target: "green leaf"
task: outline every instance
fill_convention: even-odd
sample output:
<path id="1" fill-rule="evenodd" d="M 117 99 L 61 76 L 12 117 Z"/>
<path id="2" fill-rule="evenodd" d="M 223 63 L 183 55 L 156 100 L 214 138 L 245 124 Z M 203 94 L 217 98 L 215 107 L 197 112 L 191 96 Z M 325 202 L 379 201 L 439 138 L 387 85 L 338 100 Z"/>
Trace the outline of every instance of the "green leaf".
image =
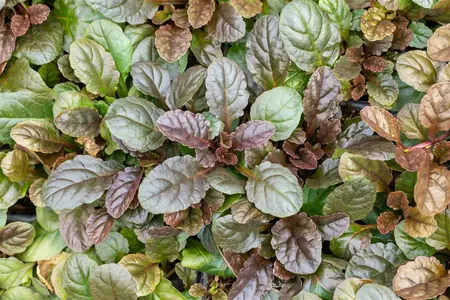
<path id="1" fill-rule="evenodd" d="M 280 21 L 280 36 L 283 41 L 285 50 L 293 62 L 301 69 L 307 72 L 313 72 L 317 67 L 325 65 L 333 65 L 339 54 L 339 49 L 340 37 L 338 25 L 334 22 L 330 20 L 328 16 L 320 10 L 319 6 L 313 0 L 295 0 L 286 5 L 281 12 Z"/>
<path id="2" fill-rule="evenodd" d="M 53 63 L 49 63 L 41 66 L 38 70 L 39 75 L 41 76 L 44 81 L 48 86 L 53 87 L 61 81 L 61 74 L 58 68 L 54 62 Z"/>
<path id="3" fill-rule="evenodd" d="M 67 145 L 67 141 L 64 140 L 55 126 L 50 122 L 46 120 L 31 120 L 17 123 L 11 130 L 10 135 L 13 140 L 18 144 L 33 151 L 44 153 L 54 153 L 59 151 L 63 146 Z"/>
<path id="4" fill-rule="evenodd" d="M 229 132 L 231 127 L 231 122 L 244 114 L 243 110 L 244 110 L 248 103 L 249 94 L 246 88 L 247 86 L 244 74 L 237 64 L 228 58 L 221 58 L 216 60 L 208 67 L 206 80 L 205 82 L 207 91 L 206 92 L 207 103 L 210 109 L 210 112 L 223 122 L 225 126 L 225 130 Z"/>
<path id="5" fill-rule="evenodd" d="M 70 47 L 70 62 L 75 74 L 86 86 L 86 88 L 89 92 L 103 96 L 114 96 L 119 80 L 119 73 L 112 57 L 103 47 L 94 41 L 84 38 L 72 43 Z"/>
<path id="6" fill-rule="evenodd" d="M 12 256 L 18 253 L 24 252 L 29 245 L 31 245 L 35 237 L 35 230 L 32 224 L 22 222 L 13 222 L 0 229 L 0 251 L 7 255 Z"/>
<path id="7" fill-rule="evenodd" d="M 337 24 L 338 24 L 341 35 L 345 37 L 348 33 L 351 26 L 352 16 L 349 6 L 345 0 L 319 0 L 319 6 L 323 11 L 327 13 L 330 19 Z"/>
<path id="8" fill-rule="evenodd" d="M 153 169 L 145 178 L 139 188 L 138 197 L 143 208 L 154 214 L 162 213 L 175 212 L 188 208 L 190 205 L 198 203 L 204 198 L 209 187 L 203 167 L 191 156 L 184 156 L 182 157 L 173 157 L 166 160 L 160 165 Z"/>
<path id="9" fill-rule="evenodd" d="M 42 24 L 31 26 L 30 28 L 24 36 L 18 38 L 16 42 L 16 48 L 14 54 L 15 57 L 20 58 L 26 58 L 31 63 L 37 65 L 43 65 L 49 63 L 57 58 L 62 51 L 63 37 L 64 32 L 62 26 L 53 18 L 51 18 Z"/>
<path id="10" fill-rule="evenodd" d="M 66 111 L 71 109 L 82 108 L 93 108 L 95 107 L 93 103 L 87 95 L 74 91 L 66 91 L 58 93 L 57 98 L 53 106 L 53 116 L 57 116 Z"/>
<path id="11" fill-rule="evenodd" d="M 219 58 L 223 57 L 221 47 L 221 43 L 211 37 L 209 37 L 207 32 L 202 31 L 198 30 L 194 30 L 192 33 L 192 38 L 190 48 L 198 62 L 202 65 L 206 67 L 210 65 L 213 61 Z"/>
<path id="12" fill-rule="evenodd" d="M 393 278 L 395 276 L 398 267 L 406 262 L 400 249 L 393 243 L 384 244 L 380 243 L 376 243 L 361 251 L 356 253 L 350 260 L 345 274 L 347 278 L 352 277 L 367 279 L 371 279 L 373 282 L 390 286 Z"/>
<path id="13" fill-rule="evenodd" d="M 0 258 L 0 288 L 5 289 L 21 285 L 22 282 L 27 273 L 34 267 L 34 263 L 24 263 L 14 257 L 10 257 L 8 258 Z"/>
<path id="14" fill-rule="evenodd" d="M 334 293 L 333 297 L 337 300 L 355 300 L 357 292 L 362 286 L 372 281 L 363 279 L 355 278 L 347 278 L 338 285 L 335 290 Z"/>
<path id="15" fill-rule="evenodd" d="M 440 0 L 412 0 L 414 3 L 422 7 L 427 8 L 431 8 Z"/>
<path id="16" fill-rule="evenodd" d="M 90 278 L 90 291 L 94 299 L 103 300 L 117 299 L 118 300 L 130 300 L 137 299 L 137 294 L 136 296 L 137 288 L 131 275 L 126 268 L 117 264 L 105 264 L 94 269 Z"/>
<path id="17" fill-rule="evenodd" d="M 138 62 L 132 65 L 131 72 L 133 79 L 133 83 L 138 90 L 144 94 L 160 99 L 164 98 L 170 85 L 170 76 L 169 72 L 158 63 L 146 61 L 141 61 L 143 62 Z"/>
<path id="18" fill-rule="evenodd" d="M 212 254 L 205 249 L 199 241 L 195 240 L 189 239 L 186 248 L 182 250 L 181 262 L 182 266 L 186 268 L 197 270 L 208 274 L 215 275 L 223 277 L 229 277 L 233 276 L 233 272 L 229 269 L 227 265 L 221 256 Z"/>
<path id="19" fill-rule="evenodd" d="M 245 187 L 247 180 L 242 176 L 233 173 L 231 169 L 218 167 L 213 170 L 212 172 L 208 174 L 208 181 L 211 186 L 218 191 L 228 195 L 239 194 L 245 194 Z"/>
<path id="20" fill-rule="evenodd" d="M 329 214 L 337 212 L 343 212 L 349 215 L 352 221 L 364 219 L 369 214 L 375 204 L 376 196 L 376 189 L 374 184 L 369 180 L 365 178 L 358 178 L 353 180 L 347 181 L 342 185 L 333 190 L 333 192 L 328 196 L 328 200 L 323 210 L 325 214 Z"/>
<path id="21" fill-rule="evenodd" d="M 346 266 L 346 262 L 335 258 L 325 257 L 324 258 L 323 262 L 315 273 L 310 275 L 304 276 L 305 280 L 303 290 L 317 295 L 324 299 L 331 299 L 334 290 L 339 283 L 344 280 L 345 277 L 342 271 Z"/>
<path id="22" fill-rule="evenodd" d="M 182 295 L 172 284 L 169 280 L 163 277 L 162 277 L 160 282 L 157 286 L 154 292 L 149 295 L 146 299 L 151 300 L 163 300 L 167 299 L 174 300 L 187 300 L 187 298 Z"/>
<path id="23" fill-rule="evenodd" d="M 1 168 L 4 175 L 8 177 L 11 182 L 23 183 L 33 171 L 30 167 L 30 163 L 28 155 L 24 151 L 18 150 L 14 150 L 7 153 L 1 162 Z"/>
<path id="24" fill-rule="evenodd" d="M 98 267 L 97 263 L 89 258 L 86 254 L 75 253 L 70 256 L 65 263 L 62 272 L 62 286 L 69 297 L 74 299 L 87 300 L 93 300 L 89 288 L 89 281 L 91 276 L 94 269 Z"/>
<path id="25" fill-rule="evenodd" d="M 155 263 L 165 262 L 167 261 L 172 262 L 178 258 L 179 254 L 180 243 L 177 241 L 177 237 L 172 235 L 163 236 L 159 236 L 155 235 L 156 236 L 151 236 L 147 238 L 145 255 L 151 259 Z"/>
<path id="26" fill-rule="evenodd" d="M 313 189 L 307 186 L 302 186 L 303 194 L 303 203 L 301 211 L 305 212 L 310 216 L 323 215 L 323 208 L 327 201 L 328 196 L 332 192 L 334 188 L 332 187 L 325 188 Z"/>
<path id="27" fill-rule="evenodd" d="M 418 91 L 425 92 L 427 91 L 429 87 L 435 83 L 437 79 L 437 72 L 436 70 L 439 66 L 437 62 L 432 61 L 425 51 L 415 50 L 413 51 L 409 51 L 399 56 L 396 63 L 396 69 L 401 80 L 414 88 Z"/>
<path id="28" fill-rule="evenodd" d="M 360 156 L 347 153 L 344 153 L 341 157 L 340 161 L 339 170 L 339 174 L 344 182 L 349 181 L 363 177 L 368 179 L 373 182 L 376 186 L 378 191 L 389 190 L 388 188 L 389 184 L 393 177 L 388 167 L 385 162 L 381 161 L 370 160 Z"/>
<path id="29" fill-rule="evenodd" d="M 302 190 L 296 177 L 286 168 L 278 164 L 274 164 L 269 162 L 265 162 L 255 168 L 252 175 L 249 178 L 246 185 L 247 196 L 249 201 L 255 204 L 256 207 L 264 213 L 272 215 L 281 218 L 291 216 L 299 212 L 303 202 L 302 197 Z"/>
<path id="30" fill-rule="evenodd" d="M 52 232 L 48 232 L 43 229 L 39 226 L 35 224 L 36 234 L 35 238 L 33 242 L 26 250 L 26 251 L 16 256 L 21 260 L 25 262 L 35 262 L 41 260 L 47 260 L 53 257 L 59 253 L 65 248 L 67 247 L 58 230 Z"/>
<path id="31" fill-rule="evenodd" d="M 117 69 L 121 74 L 124 79 L 130 71 L 132 58 L 133 49 L 130 41 L 123 32 L 120 26 L 108 20 L 96 20 L 91 23 L 88 29 L 89 38 L 90 37 L 99 44 L 106 50 L 111 53 L 117 67 Z"/>
<path id="32" fill-rule="evenodd" d="M 285 79 L 288 73 L 290 62 L 289 57 L 283 49 L 283 44 L 278 34 L 279 18 L 273 15 L 266 15 L 256 21 L 246 43 L 247 47 L 246 60 L 248 68 L 253 75 L 254 81 L 266 90 L 269 90 L 277 86 L 283 85 Z"/>
<path id="33" fill-rule="evenodd" d="M 301 115 L 303 111 L 302 98 L 300 94 L 292 88 L 286 87 L 277 87 L 263 93 L 259 96 L 251 107 L 250 115 L 252 120 L 262 120 L 271 122 L 275 127 L 275 133 L 271 139 L 277 141 L 287 139 L 297 127 L 299 123 Z"/>
<path id="34" fill-rule="evenodd" d="M 52 172 L 44 185 L 44 200 L 46 204 L 54 210 L 71 209 L 75 208 L 85 203 L 91 203 L 101 197 L 104 191 L 109 188 L 114 175 L 123 167 L 117 162 L 112 160 L 106 161 L 86 155 L 80 155 L 71 160 L 66 161 L 57 167 L 57 169 Z"/>
<path id="35" fill-rule="evenodd" d="M 102 243 L 95 245 L 96 252 L 98 255 L 104 262 L 109 263 L 118 262 L 124 256 L 129 253 L 129 245 L 127 239 L 123 237 L 120 233 L 116 232 L 111 232 Z"/>
<path id="36" fill-rule="evenodd" d="M 139 152 L 144 153 L 158 148 L 163 144 L 165 137 L 155 128 L 156 120 L 165 112 L 158 108 L 151 102 L 143 99 L 132 97 L 127 98 L 117 99 L 109 108 L 104 120 L 114 140 L 121 145 L 119 146 L 128 152 Z"/>
<path id="37" fill-rule="evenodd" d="M 450 209 L 447 208 L 438 214 L 434 217 L 437 223 L 438 228 L 431 236 L 425 239 L 427 244 L 433 247 L 437 250 L 450 249 Z"/>
<path id="38" fill-rule="evenodd" d="M 261 244 L 259 232 L 259 227 L 261 224 L 257 219 L 244 224 L 239 223 L 233 220 L 232 214 L 219 218 L 213 222 L 212 231 L 215 241 L 222 249 L 235 252 L 236 253 L 244 253 L 253 248 L 257 248 Z"/>
<path id="39" fill-rule="evenodd" d="M 389 107 L 393 105 L 397 99 L 399 92 L 397 82 L 393 79 L 392 75 L 386 74 L 378 74 L 374 81 L 370 80 L 367 84 L 367 91 L 370 97 L 374 99 L 378 103 L 385 107 Z"/>
<path id="40" fill-rule="evenodd" d="M 372 235 L 370 229 L 374 227 L 369 225 L 365 226 L 357 224 L 351 224 L 348 229 L 344 234 L 337 238 L 333 239 L 330 243 L 330 249 L 335 256 L 348 260 L 359 251 L 367 248 L 370 244 Z"/>
<path id="41" fill-rule="evenodd" d="M 50 208 L 46 206 L 44 207 L 36 207 L 36 212 L 37 220 L 39 224 L 45 231 L 52 232 L 59 229 L 59 224 L 58 215 Z"/>
<path id="42" fill-rule="evenodd" d="M 306 180 L 306 185 L 311 188 L 316 189 L 324 189 L 339 183 L 343 181 L 342 180 L 339 175 L 338 169 L 339 163 L 339 159 L 327 159 L 316 169 L 315 173 Z"/>
<path id="43" fill-rule="evenodd" d="M 0 171 L 0 209 L 6 209 L 15 204 L 17 201 L 25 196 L 29 185 L 22 182 L 12 182 Z M 0 154 L 0 159 L 4 158 Z"/>
<path id="44" fill-rule="evenodd" d="M 385 286 L 373 283 L 363 285 L 356 294 L 356 296 L 355 300 L 376 300 L 380 299 L 387 300 L 397 300 L 401 299 L 397 297 L 392 290 Z"/>
<path id="45" fill-rule="evenodd" d="M 408 235 L 405 231 L 404 227 L 405 225 L 403 220 L 395 228 L 394 233 L 395 241 L 397 245 L 408 259 L 413 260 L 418 256 L 431 256 L 435 253 L 435 249 L 427 244 L 423 238 L 414 238 Z"/>
<path id="46" fill-rule="evenodd" d="M 129 271 L 133 278 L 137 287 L 137 296 L 145 296 L 153 292 L 160 282 L 162 273 L 158 265 L 153 263 L 150 259 L 141 253 L 132 254 L 125 256 L 120 260 L 119 265 L 123 266 Z"/>
<path id="47" fill-rule="evenodd" d="M 95 9 L 97 10 L 108 18 L 117 23 L 122 23 L 126 22 L 135 25 L 142 24 L 146 22 L 147 20 L 152 18 L 158 7 L 151 2 L 143 0 L 129 0 L 125 1 L 119 0 L 114 0 L 111 2 L 107 2 L 103 0 L 86 0 L 87 3 Z"/>
<path id="48" fill-rule="evenodd" d="M 2 294 L 2 300 L 14 300 L 18 299 L 37 300 L 42 300 L 45 298 L 40 294 L 36 292 L 34 292 L 31 288 L 21 287 L 23 286 L 20 286 L 9 289 Z"/>
<path id="49" fill-rule="evenodd" d="M 419 109 L 420 105 L 413 103 L 408 103 L 402 107 L 402 108 L 398 113 L 397 117 L 401 132 L 405 134 L 408 138 L 412 139 L 427 140 L 427 131 L 420 121 L 419 116 Z"/>
<path id="50" fill-rule="evenodd" d="M 433 32 L 432 30 L 423 23 L 419 22 L 412 22 L 409 26 L 409 28 L 413 31 L 414 35 L 414 39 L 410 42 L 409 46 L 411 47 L 418 48 L 422 49 L 427 47 L 427 43 L 428 39 L 432 36 Z"/>

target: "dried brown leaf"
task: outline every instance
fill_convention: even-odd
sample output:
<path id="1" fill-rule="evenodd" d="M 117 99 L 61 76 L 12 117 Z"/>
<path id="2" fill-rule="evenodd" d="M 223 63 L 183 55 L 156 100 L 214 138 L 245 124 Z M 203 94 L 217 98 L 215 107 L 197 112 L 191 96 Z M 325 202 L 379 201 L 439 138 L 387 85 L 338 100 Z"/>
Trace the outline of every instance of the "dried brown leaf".
<path id="1" fill-rule="evenodd" d="M 400 131 L 397 119 L 393 117 L 391 113 L 384 109 L 376 106 L 369 106 L 361 110 L 360 114 L 362 119 L 379 135 L 391 141 L 400 142 Z"/>
<path id="2" fill-rule="evenodd" d="M 377 227 L 381 234 L 386 234 L 393 230 L 396 226 L 400 220 L 401 216 L 397 216 L 395 213 L 391 212 L 382 212 L 377 218 Z"/>

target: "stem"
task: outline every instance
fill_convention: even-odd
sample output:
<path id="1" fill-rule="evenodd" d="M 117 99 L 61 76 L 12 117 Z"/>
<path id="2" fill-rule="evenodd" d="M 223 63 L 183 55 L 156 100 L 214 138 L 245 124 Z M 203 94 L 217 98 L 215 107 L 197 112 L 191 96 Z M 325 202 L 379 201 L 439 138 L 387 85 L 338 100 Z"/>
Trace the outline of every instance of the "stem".
<path id="1" fill-rule="evenodd" d="M 432 141 L 429 141 L 423 142 L 412 147 L 405 149 L 405 153 L 413 150 L 418 149 L 428 148 L 437 143 L 443 140 L 444 140 L 450 136 L 450 131 L 447 131 L 447 132 L 440 136 L 436 138 Z"/>
<path id="2" fill-rule="evenodd" d="M 240 173 L 248 178 L 254 178 L 255 176 L 253 172 L 249 169 L 241 165 L 234 165 L 234 168 L 240 172 Z"/>
<path id="3" fill-rule="evenodd" d="M 158 98 L 158 100 L 161 105 L 165 111 L 169 111 L 171 110 L 167 105 L 165 101 L 165 97 L 160 97 L 162 98 Z"/>

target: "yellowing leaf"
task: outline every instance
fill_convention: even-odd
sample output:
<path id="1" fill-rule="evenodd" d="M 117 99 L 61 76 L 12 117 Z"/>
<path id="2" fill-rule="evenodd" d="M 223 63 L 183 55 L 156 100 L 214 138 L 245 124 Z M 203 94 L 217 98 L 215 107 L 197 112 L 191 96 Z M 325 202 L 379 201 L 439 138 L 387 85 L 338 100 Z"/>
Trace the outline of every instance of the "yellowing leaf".
<path id="1" fill-rule="evenodd" d="M 396 27 L 389 19 L 388 13 L 386 10 L 376 7 L 372 7 L 364 13 L 361 18 L 361 28 L 363 32 L 365 37 L 370 41 L 376 41 L 381 40 L 394 33 Z"/>
<path id="2" fill-rule="evenodd" d="M 434 33 L 429 39 L 427 45 L 427 51 L 431 58 L 435 60 L 444 61 L 450 61 L 450 24 L 446 25 L 438 28 Z"/>
<path id="3" fill-rule="evenodd" d="M 262 12 L 262 7 L 263 5 L 262 1 L 258 0 L 230 0 L 230 3 L 239 13 L 241 15 L 245 18 L 251 18 Z"/>
<path id="4" fill-rule="evenodd" d="M 437 223 L 434 218 L 434 217 L 421 214 L 417 207 L 409 209 L 409 215 L 406 219 L 404 228 L 405 232 L 409 234 L 411 237 L 418 238 L 423 238 L 428 237 L 436 231 L 437 227 Z"/>
<path id="5" fill-rule="evenodd" d="M 393 280 L 393 291 L 399 296 L 409 300 L 420 300 L 433 298 L 444 293 L 447 287 L 450 286 L 450 277 L 445 268 L 435 257 L 431 257 L 419 256 L 413 261 L 407 263 L 399 268 L 396 275 Z"/>
<path id="6" fill-rule="evenodd" d="M 166 25 L 160 27 L 155 33 L 156 38 L 155 43 L 158 53 L 162 58 L 168 62 L 174 62 L 181 58 L 188 50 L 192 39 L 192 35 L 189 29 L 185 28 L 180 28 L 172 24 Z"/>

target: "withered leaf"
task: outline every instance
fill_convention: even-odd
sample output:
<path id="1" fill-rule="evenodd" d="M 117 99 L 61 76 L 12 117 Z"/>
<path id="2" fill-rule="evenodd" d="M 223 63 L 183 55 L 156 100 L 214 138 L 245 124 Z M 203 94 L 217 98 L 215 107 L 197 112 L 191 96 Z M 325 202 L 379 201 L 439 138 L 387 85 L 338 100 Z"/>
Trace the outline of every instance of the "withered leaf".
<path id="1" fill-rule="evenodd" d="M 162 58 L 168 62 L 174 62 L 181 58 L 188 50 L 192 39 L 192 35 L 189 29 L 185 28 L 180 28 L 172 24 L 159 27 L 155 34 L 156 38 L 155 43 L 158 53 Z"/>
<path id="2" fill-rule="evenodd" d="M 269 140 L 275 132 L 275 126 L 271 122 L 265 121 L 256 120 L 247 122 L 239 126 L 231 135 L 232 144 L 235 149 L 239 151 L 246 150 L 260 146 L 264 144 L 269 141 Z"/>
<path id="3" fill-rule="evenodd" d="M 419 256 L 413 261 L 407 263 L 399 268 L 396 275 L 393 280 L 393 291 L 399 296 L 409 300 L 420 300 L 433 298 L 444 293 L 448 286 L 450 286 L 450 276 L 444 266 L 434 257 Z"/>
<path id="4" fill-rule="evenodd" d="M 158 118 L 156 124 L 161 133 L 162 133 L 171 140 L 182 144 L 191 148 L 205 149 L 210 146 L 210 139 L 211 131 L 209 123 L 203 115 L 199 113 L 195 114 L 189 111 L 176 110 L 166 112 L 165 114 Z"/>
<path id="5" fill-rule="evenodd" d="M 312 219 L 307 217 L 306 213 L 301 213 L 287 218 L 280 219 L 272 228 L 273 237 L 271 243 L 276 255 L 277 259 L 282 263 L 286 270 L 295 274 L 312 274 L 317 270 L 321 262 L 322 239 L 321 235 Z"/>
<path id="6" fill-rule="evenodd" d="M 401 216 L 397 216 L 395 213 L 387 211 L 380 214 L 377 218 L 377 227 L 381 234 L 386 234 L 393 230 L 396 226 L 400 220 Z"/>
<path id="7" fill-rule="evenodd" d="M 187 10 L 188 19 L 193 28 L 196 29 L 201 27 L 207 24 L 211 18 L 214 12 L 215 8 L 215 0 L 189 0 L 189 6 Z"/>
<path id="8" fill-rule="evenodd" d="M 406 195 L 403 191 L 397 191 L 389 193 L 387 201 L 387 206 L 395 210 L 402 210 L 406 218 L 409 214 L 410 207 L 409 206 L 409 202 Z"/>
<path id="9" fill-rule="evenodd" d="M 228 299 L 240 300 L 255 299 L 262 299 L 265 294 L 272 288 L 272 282 L 274 277 L 273 273 L 272 264 L 269 260 L 267 260 L 256 254 L 254 254 L 250 259 L 245 262 L 244 267 L 239 273 L 228 295 Z"/>
<path id="10" fill-rule="evenodd" d="M 412 172 L 417 171 L 421 165 L 425 160 L 429 160 L 429 152 L 423 148 L 419 148 L 413 149 L 407 152 L 405 152 L 404 148 L 400 146 L 396 146 L 395 161 L 402 167 L 406 170 Z"/>
<path id="11" fill-rule="evenodd" d="M 438 227 L 436 222 L 433 216 L 428 216 L 424 215 L 419 211 L 417 207 L 412 207 L 414 208 L 409 209 L 409 214 L 405 221 L 404 229 L 406 233 L 408 233 L 411 237 L 416 238 L 425 238 L 431 236 L 435 232 Z"/>
<path id="12" fill-rule="evenodd" d="M 40 24 L 47 20 L 47 18 L 50 14 L 50 10 L 48 6 L 41 4 L 33 4 L 27 9 L 27 13 L 29 17 L 30 22 L 35 25 Z"/>
<path id="13" fill-rule="evenodd" d="M 93 244 L 98 244 L 102 242 L 108 235 L 111 229 L 114 224 L 114 218 L 109 215 L 106 209 L 98 209 L 95 213 L 91 214 L 87 221 L 86 230 L 88 237 Z"/>
<path id="14" fill-rule="evenodd" d="M 386 110 L 382 108 L 375 106 L 369 106 L 360 111 L 360 115 L 363 120 L 379 135 L 389 140 L 397 142 L 400 141 L 400 131 L 398 123 L 396 118 L 390 113 Z"/>
<path id="15" fill-rule="evenodd" d="M 450 142 L 448 141 L 442 141 L 434 145 L 433 153 L 435 158 L 439 164 L 442 164 L 450 160 Z"/>

